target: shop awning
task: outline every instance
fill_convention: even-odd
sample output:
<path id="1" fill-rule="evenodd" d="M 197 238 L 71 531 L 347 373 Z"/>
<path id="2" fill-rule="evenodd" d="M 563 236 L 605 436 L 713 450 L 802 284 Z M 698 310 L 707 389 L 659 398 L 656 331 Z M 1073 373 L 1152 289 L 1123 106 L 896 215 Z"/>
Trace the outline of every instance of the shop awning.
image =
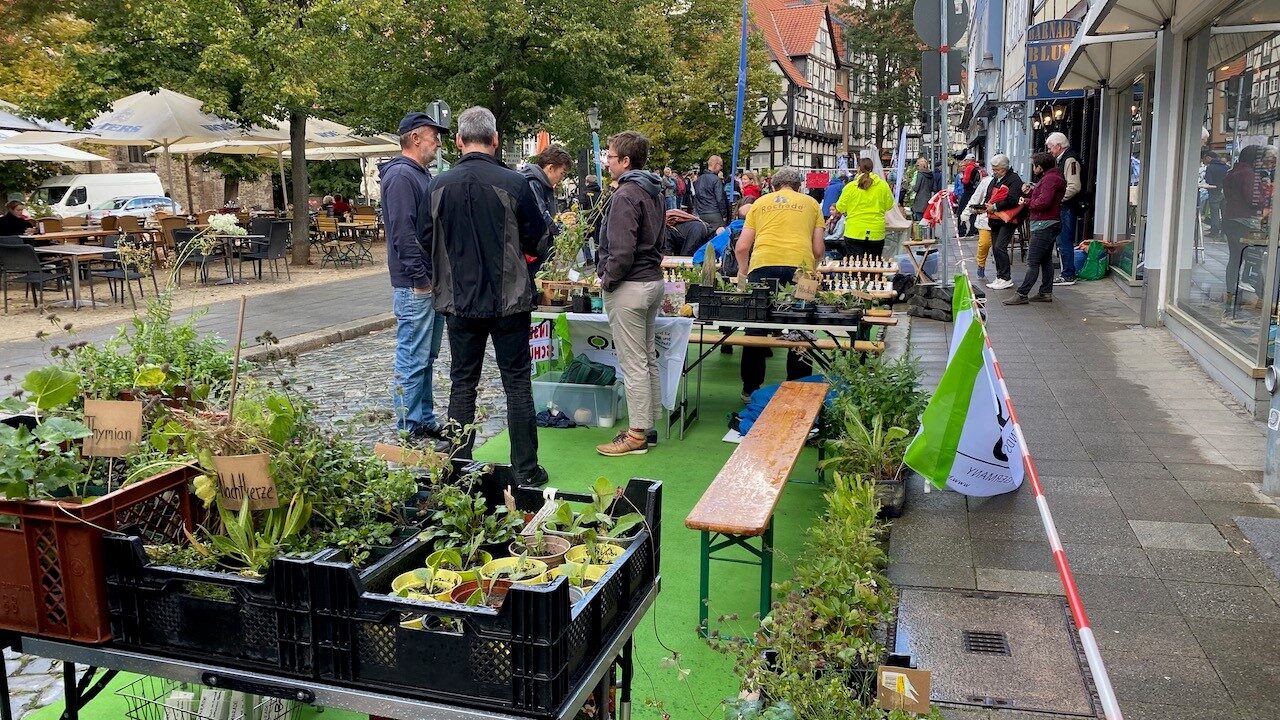
<path id="1" fill-rule="evenodd" d="M 1273 0 L 1241 0 L 1231 3 L 1227 9 L 1216 15 L 1223 6 L 1222 0 L 1102 0 L 1090 8 L 1080 30 L 1089 35 L 1110 35 L 1140 32 L 1155 32 L 1169 27 L 1177 34 L 1212 21 L 1221 26 L 1240 25 L 1280 21 L 1280 4 Z"/>
<path id="2" fill-rule="evenodd" d="M 1138 70 L 1154 50 L 1156 42 L 1156 32 L 1144 32 L 1094 36 L 1085 35 L 1082 25 L 1081 32 L 1073 43 L 1062 63 L 1058 75 L 1051 84 L 1054 89 L 1059 91 L 1087 89 L 1109 84 L 1114 80 L 1131 80 Z"/>
<path id="3" fill-rule="evenodd" d="M 1265 23 L 1231 27 L 1215 27 L 1210 41 L 1208 66 L 1212 68 L 1231 61 L 1243 55 L 1248 51 L 1280 33 L 1280 22 Z"/>

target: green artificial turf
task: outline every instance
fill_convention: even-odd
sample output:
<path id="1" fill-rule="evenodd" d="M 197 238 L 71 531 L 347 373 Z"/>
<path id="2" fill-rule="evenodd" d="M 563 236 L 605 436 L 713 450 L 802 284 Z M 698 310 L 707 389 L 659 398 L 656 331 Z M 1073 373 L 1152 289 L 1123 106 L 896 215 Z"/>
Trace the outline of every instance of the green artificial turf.
<path id="1" fill-rule="evenodd" d="M 654 607 L 635 633 L 637 655 L 633 697 L 635 718 L 658 718 L 658 711 L 643 707 L 646 698 L 660 699 L 674 719 L 723 718 L 719 702 L 739 691 L 730 659 L 714 651 L 697 634 L 700 533 L 684 528 L 684 519 L 737 446 L 723 442 L 729 413 L 741 408 L 739 371 L 740 351 L 730 356 L 713 351 L 705 363 L 700 417 L 682 440 L 667 437 L 663 423 L 659 445 L 645 454 L 612 459 L 596 454 L 594 446 L 607 441 L 620 429 L 539 429 L 539 460 L 550 472 L 552 486 L 584 491 L 601 474 L 618 485 L 635 476 L 663 481 L 661 590 Z M 724 630 L 745 634 L 757 628 L 759 570 L 757 566 L 712 562 L 709 613 L 715 628 L 717 616 L 738 613 L 741 619 L 723 625 Z M 792 560 L 802 547 L 802 534 L 822 508 L 822 487 L 793 481 L 786 487 L 775 515 L 775 582 L 789 577 Z M 478 459 L 508 462 L 509 446 L 506 433 L 496 436 L 475 453 Z M 799 459 L 792 480 L 816 482 L 816 450 L 807 447 Z M 782 380 L 784 355 L 779 352 L 770 362 L 767 383 Z M 688 676 L 679 681 L 677 670 L 662 661 L 671 655 L 666 648 L 676 651 Z M 749 558 L 744 550 L 728 555 Z"/>
<path id="2" fill-rule="evenodd" d="M 729 356 L 713 352 L 704 365 L 701 414 L 684 439 L 666 437 L 664 422 L 659 445 L 647 454 L 608 459 L 595 453 L 595 445 L 609 441 L 619 428 L 539 429 L 539 461 L 549 470 L 552 486 L 583 492 L 601 474 L 619 485 L 631 477 L 644 477 L 663 481 L 661 590 L 654 607 L 636 631 L 636 667 L 633 688 L 634 718 L 659 718 L 658 710 L 645 706 L 647 700 L 659 700 L 670 715 L 680 720 L 723 717 L 719 702 L 739 691 L 730 659 L 712 650 L 695 632 L 698 614 L 699 533 L 685 528 L 683 520 L 737 446 L 723 442 L 728 414 L 740 408 L 739 353 Z M 721 625 L 728 632 L 750 633 L 757 625 L 759 569 L 754 566 L 729 563 L 712 563 L 710 612 L 714 628 L 718 617 L 738 613 L 739 619 Z M 801 550 L 803 533 L 822 508 L 821 486 L 794 482 L 786 487 L 775 515 L 775 581 L 789 577 L 792 559 Z M 118 680 L 80 714 L 86 720 L 118 720 L 125 717 L 126 704 L 112 692 L 131 678 Z M 507 462 L 509 452 L 508 436 L 503 432 L 475 451 L 477 459 Z M 816 452 L 810 448 L 803 452 L 792 480 L 816 482 Z M 29 716 L 37 720 L 56 720 L 62 711 L 60 703 Z M 770 361 L 769 383 L 780 380 L 783 374 L 781 353 Z M 330 709 L 320 716 L 324 720 L 345 720 L 364 717 Z M 666 662 L 673 650 L 679 657 L 678 668 Z M 740 550 L 735 554 L 745 559 L 750 556 Z"/>

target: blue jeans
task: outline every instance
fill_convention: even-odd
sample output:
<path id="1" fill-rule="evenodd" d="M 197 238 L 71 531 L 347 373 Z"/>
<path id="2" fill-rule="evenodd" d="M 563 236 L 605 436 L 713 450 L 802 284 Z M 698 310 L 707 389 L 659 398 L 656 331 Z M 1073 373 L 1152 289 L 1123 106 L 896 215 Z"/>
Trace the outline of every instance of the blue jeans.
<path id="1" fill-rule="evenodd" d="M 434 309 L 432 293 L 415 293 L 412 288 L 393 288 L 393 310 L 397 323 L 397 337 L 391 393 L 399 430 L 411 432 L 434 426 L 437 422 L 433 407 L 432 384 L 433 366 L 440 352 L 445 322 Z"/>
<path id="2" fill-rule="evenodd" d="M 677 209 L 678 205 L 677 199 L 674 197 L 665 197 L 665 209 L 668 210 Z"/>
<path id="3" fill-rule="evenodd" d="M 1075 239 L 1077 215 L 1074 208 L 1063 206 L 1061 213 L 1061 225 L 1058 236 L 1057 245 L 1061 263 L 1061 276 L 1065 279 L 1072 279 L 1076 277 L 1075 254 Z"/>

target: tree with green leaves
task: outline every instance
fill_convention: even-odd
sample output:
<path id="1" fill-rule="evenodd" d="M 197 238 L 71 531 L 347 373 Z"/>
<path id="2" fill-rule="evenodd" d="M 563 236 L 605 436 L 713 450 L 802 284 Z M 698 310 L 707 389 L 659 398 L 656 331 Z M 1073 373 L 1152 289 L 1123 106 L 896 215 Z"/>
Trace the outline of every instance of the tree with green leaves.
<path id="1" fill-rule="evenodd" d="M 741 4 L 735 0 L 700 0 L 666 17 L 670 30 L 664 52 L 672 64 L 670 72 L 642 94 L 635 97 L 628 104 L 629 124 L 647 135 L 653 143 L 652 167 L 668 164 L 682 168 L 702 163 L 710 154 L 721 154 L 728 160 L 732 145 L 740 43 Z M 759 97 L 775 98 L 778 93 L 778 76 L 770 70 L 770 58 L 758 33 L 749 36 L 746 103 L 740 152 L 743 157 L 760 141 L 762 134 L 757 118 L 756 106 Z"/>
<path id="2" fill-rule="evenodd" d="M 871 117 L 871 142 L 881 148 L 896 136 L 897 129 L 917 116 L 919 89 L 918 75 L 915 70 L 919 62 L 921 48 L 914 29 L 913 14 L 914 0 L 860 0 L 853 2 L 847 1 L 831 7 L 845 23 L 845 40 L 850 50 L 850 76 L 855 79 L 850 105 L 855 112 L 860 111 Z"/>

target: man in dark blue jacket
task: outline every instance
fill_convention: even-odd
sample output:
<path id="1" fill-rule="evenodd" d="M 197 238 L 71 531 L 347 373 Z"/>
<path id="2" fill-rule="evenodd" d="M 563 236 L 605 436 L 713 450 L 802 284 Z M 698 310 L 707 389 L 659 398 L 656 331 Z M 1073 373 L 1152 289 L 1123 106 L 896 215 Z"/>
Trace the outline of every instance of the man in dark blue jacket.
<path id="1" fill-rule="evenodd" d="M 694 213 L 714 231 L 725 226 L 729 213 L 728 202 L 724 183 L 719 174 L 724 163 L 719 155 L 713 155 L 708 158 L 706 170 L 698 177 L 694 184 Z"/>
<path id="2" fill-rule="evenodd" d="M 393 294 L 393 310 L 397 323 L 397 340 L 391 392 L 399 430 L 409 433 L 412 440 L 439 440 L 443 437 L 433 409 L 432 382 L 433 366 L 441 347 L 444 324 L 433 306 L 432 260 L 422 247 L 430 218 L 428 205 L 430 176 L 427 167 L 436 157 L 440 143 L 440 134 L 449 128 L 425 113 L 415 112 L 407 114 L 399 126 L 401 155 L 379 166 L 382 206 L 387 244 L 388 265 Z"/>
<path id="3" fill-rule="evenodd" d="M 495 116 L 483 107 L 471 107 L 458 116 L 457 144 L 462 155 L 458 163 L 431 184 L 427 239 L 433 258 L 436 309 L 446 315 L 451 354 L 449 418 L 466 429 L 475 422 L 477 391 L 487 343 L 491 338 L 506 397 L 512 466 L 517 484 L 546 484 L 547 475 L 537 459 L 538 438 L 531 382 L 531 359 L 528 336 L 535 291 L 527 257 L 535 258 L 548 223 L 525 177 L 502 164 L 496 157 L 499 145 Z M 468 433 L 458 457 L 470 458 L 475 433 Z"/>

